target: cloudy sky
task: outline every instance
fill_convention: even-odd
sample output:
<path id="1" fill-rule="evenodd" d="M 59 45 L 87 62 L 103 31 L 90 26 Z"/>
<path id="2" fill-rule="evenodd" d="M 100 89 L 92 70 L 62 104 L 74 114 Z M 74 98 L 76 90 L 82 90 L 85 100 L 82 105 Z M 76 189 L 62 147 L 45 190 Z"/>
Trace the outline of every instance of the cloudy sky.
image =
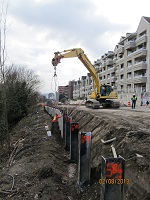
<path id="1" fill-rule="evenodd" d="M 142 16 L 150 17 L 149 4 L 150 6 L 149 0 L 143 0 L 141 3 L 135 0 L 131 1 L 131 0 L 122 1 L 118 0 L 104 0 L 106 1 L 98 0 L 0 0 L 2 2 L 8 3 L 7 26 L 7 36 L 6 40 L 7 44 L 7 49 L 8 61 L 17 65 L 25 66 L 30 69 L 33 69 L 37 75 L 38 74 L 41 81 L 41 92 L 51 92 L 55 91 L 55 85 L 67 85 L 69 81 L 74 79 L 76 80 L 83 75 L 87 75 L 87 70 L 77 58 L 62 59 L 60 64 L 57 67 L 57 77 L 54 78 L 54 69 L 51 63 L 55 51 L 62 51 L 66 49 L 77 48 L 82 48 L 92 63 L 110 50 L 114 50 L 116 44 L 118 43 L 121 36 L 125 36 L 127 32 L 135 32 L 137 28 Z"/>

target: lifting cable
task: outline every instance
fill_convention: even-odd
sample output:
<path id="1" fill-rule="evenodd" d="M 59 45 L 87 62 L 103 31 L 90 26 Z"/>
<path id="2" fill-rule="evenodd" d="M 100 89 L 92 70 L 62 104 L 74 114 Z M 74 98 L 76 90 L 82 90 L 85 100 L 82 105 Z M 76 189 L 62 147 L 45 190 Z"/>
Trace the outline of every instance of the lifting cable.
<path id="1" fill-rule="evenodd" d="M 54 66 L 54 74 L 52 78 L 51 87 L 52 91 L 56 94 L 58 85 L 58 79 L 56 71 L 56 66 Z M 54 83 L 54 90 L 53 87 L 53 81 Z"/>
<path id="2" fill-rule="evenodd" d="M 51 85 L 51 89 L 56 95 L 57 89 L 59 85 L 58 79 L 56 71 L 56 66 L 54 66 L 54 77 L 53 75 Z M 81 105 L 85 100 L 86 99 L 83 100 L 78 104 L 77 105 L 70 113 L 68 116 L 68 117 L 72 117 L 71 116 L 76 109 L 81 106 Z M 53 83 L 53 79 L 54 81 L 54 91 L 53 88 L 53 84 L 52 86 Z M 67 111 L 68 113 L 68 108 Z"/>

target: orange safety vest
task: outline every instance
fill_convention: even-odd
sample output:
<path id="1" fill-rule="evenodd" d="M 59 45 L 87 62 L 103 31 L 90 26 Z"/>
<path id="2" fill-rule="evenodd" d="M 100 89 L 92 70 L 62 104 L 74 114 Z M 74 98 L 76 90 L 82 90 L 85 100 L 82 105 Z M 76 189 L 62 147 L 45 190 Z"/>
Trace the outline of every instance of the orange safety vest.
<path id="1" fill-rule="evenodd" d="M 59 117 L 60 118 L 63 116 L 54 115 L 54 117 L 52 121 L 53 122 L 57 122 Z"/>

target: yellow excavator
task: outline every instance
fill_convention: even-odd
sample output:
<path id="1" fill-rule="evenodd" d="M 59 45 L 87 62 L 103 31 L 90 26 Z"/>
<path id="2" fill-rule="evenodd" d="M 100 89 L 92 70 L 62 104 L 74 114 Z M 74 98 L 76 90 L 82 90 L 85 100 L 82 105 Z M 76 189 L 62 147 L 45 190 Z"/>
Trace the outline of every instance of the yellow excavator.
<path id="1" fill-rule="evenodd" d="M 114 100 L 117 99 L 118 99 L 118 93 L 113 91 L 112 87 L 109 85 L 101 85 L 99 77 L 98 72 L 92 64 L 84 52 L 81 48 L 75 48 L 73 49 L 65 50 L 61 52 L 56 52 L 54 53 L 54 57 L 52 60 L 52 65 L 55 67 L 59 64 L 61 59 L 63 58 L 67 58 L 78 57 L 79 59 L 87 69 L 90 73 L 92 76 L 94 81 L 93 85 L 94 91 L 89 95 L 89 99 L 86 100 L 85 105 L 86 107 L 99 108 L 100 108 L 100 106 L 104 108 L 119 108 L 120 106 L 120 105 L 119 101 Z"/>

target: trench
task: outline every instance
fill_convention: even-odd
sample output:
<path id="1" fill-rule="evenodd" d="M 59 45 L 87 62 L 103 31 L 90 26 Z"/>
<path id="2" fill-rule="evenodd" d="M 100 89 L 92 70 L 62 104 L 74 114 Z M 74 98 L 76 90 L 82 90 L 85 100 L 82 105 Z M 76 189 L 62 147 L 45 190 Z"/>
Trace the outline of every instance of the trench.
<path id="1" fill-rule="evenodd" d="M 150 172 L 150 168 L 149 164 L 150 160 L 149 155 L 149 146 L 147 138 L 150 138 L 150 130 L 146 128 L 141 128 L 140 124 L 139 122 L 139 126 L 135 124 L 130 120 L 129 121 L 120 119 L 115 117 L 113 118 L 108 115 L 101 113 L 100 116 L 95 116 L 95 114 L 80 110 L 73 111 L 72 117 L 73 121 L 79 123 L 79 132 L 91 132 L 92 134 L 91 162 L 91 180 L 97 183 L 100 176 L 100 169 L 102 158 L 102 156 L 107 157 L 113 157 L 111 148 L 109 144 L 107 145 L 102 144 L 101 139 L 106 140 L 112 139 L 112 138 L 116 137 L 114 144 L 117 154 L 122 156 L 126 160 L 125 177 L 129 179 L 131 184 L 125 185 L 124 189 L 124 193 L 127 199 L 139 199 L 139 200 L 143 199 L 148 200 L 150 195 L 149 191 L 150 183 L 148 179 Z M 135 155 L 138 154 L 144 156 L 142 157 L 136 158 Z"/>
<path id="2" fill-rule="evenodd" d="M 68 174 L 69 178 L 74 178 L 76 176 L 77 170 L 75 164 L 69 164 L 68 169 Z"/>

